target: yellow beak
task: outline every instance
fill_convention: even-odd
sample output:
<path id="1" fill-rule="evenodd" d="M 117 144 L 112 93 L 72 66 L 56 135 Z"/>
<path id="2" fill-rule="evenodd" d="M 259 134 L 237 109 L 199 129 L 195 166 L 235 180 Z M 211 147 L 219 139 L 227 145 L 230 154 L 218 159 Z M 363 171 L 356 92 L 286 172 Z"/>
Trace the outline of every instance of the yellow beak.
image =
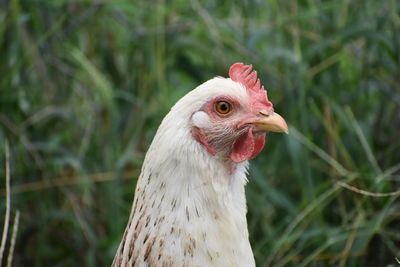
<path id="1" fill-rule="evenodd" d="M 267 131 L 278 132 L 283 132 L 287 134 L 288 134 L 288 127 L 286 122 L 283 118 L 283 117 L 278 114 L 274 112 L 271 114 L 264 110 L 262 110 L 259 112 L 261 116 L 255 121 L 249 122 L 249 124 L 251 124 L 255 125 L 255 130 L 258 131 L 263 132 Z"/>

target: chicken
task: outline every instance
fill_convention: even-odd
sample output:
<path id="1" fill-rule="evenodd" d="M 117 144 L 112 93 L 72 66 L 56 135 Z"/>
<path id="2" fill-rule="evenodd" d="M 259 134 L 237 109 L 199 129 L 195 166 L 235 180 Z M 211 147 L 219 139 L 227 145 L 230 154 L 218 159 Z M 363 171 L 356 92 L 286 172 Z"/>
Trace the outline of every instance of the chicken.
<path id="1" fill-rule="evenodd" d="M 230 78 L 217 77 L 207 81 L 188 93 L 177 102 L 163 120 L 146 155 L 137 184 L 129 221 L 115 257 L 112 266 L 189 266 L 219 266 L 255 266 L 255 262 L 249 241 L 246 216 L 247 209 L 244 189 L 247 179 L 248 160 L 257 156 L 263 148 L 267 131 L 288 132 L 288 128 L 284 119 L 274 111 L 272 103 L 268 99 L 267 94 L 251 65 L 236 63 L 231 66 L 229 73 Z"/>

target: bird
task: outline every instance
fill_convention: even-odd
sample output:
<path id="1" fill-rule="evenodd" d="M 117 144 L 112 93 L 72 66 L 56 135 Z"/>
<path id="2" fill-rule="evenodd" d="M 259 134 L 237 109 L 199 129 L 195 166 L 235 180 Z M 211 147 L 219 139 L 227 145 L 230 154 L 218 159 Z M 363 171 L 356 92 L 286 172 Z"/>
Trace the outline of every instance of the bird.
<path id="1" fill-rule="evenodd" d="M 258 155 L 264 147 L 267 133 L 272 132 L 288 133 L 287 123 L 274 109 L 265 89 L 252 66 L 238 62 L 230 66 L 229 78 L 217 77 L 210 79 L 189 92 L 176 103 L 162 121 L 146 154 L 136 186 L 132 208 L 126 228 L 111 267 L 130 266 L 140 267 L 151 266 L 169 267 L 176 266 L 191 267 L 216 266 L 220 267 L 229 266 L 256 266 L 250 243 L 246 217 L 247 209 L 245 190 L 249 165 L 248 161 Z"/>

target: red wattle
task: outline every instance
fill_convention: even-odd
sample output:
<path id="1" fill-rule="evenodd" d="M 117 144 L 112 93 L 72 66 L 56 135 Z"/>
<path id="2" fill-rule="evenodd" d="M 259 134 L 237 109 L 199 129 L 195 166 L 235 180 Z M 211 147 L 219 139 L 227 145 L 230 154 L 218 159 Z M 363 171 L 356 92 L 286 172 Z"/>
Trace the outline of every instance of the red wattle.
<path id="1" fill-rule="evenodd" d="M 251 159 L 258 155 L 261 151 L 262 150 L 265 143 L 265 134 L 263 134 L 256 138 L 254 136 L 251 128 L 249 128 L 247 132 L 237 139 L 234 144 L 233 149 L 230 155 L 231 160 L 237 163 L 242 162 L 246 160 Z"/>
<path id="2" fill-rule="evenodd" d="M 253 153 L 251 157 L 252 158 L 256 157 L 262 150 L 264 146 L 265 142 L 265 133 L 264 133 L 259 136 L 259 137 L 254 139 L 255 141 L 254 149 Z"/>

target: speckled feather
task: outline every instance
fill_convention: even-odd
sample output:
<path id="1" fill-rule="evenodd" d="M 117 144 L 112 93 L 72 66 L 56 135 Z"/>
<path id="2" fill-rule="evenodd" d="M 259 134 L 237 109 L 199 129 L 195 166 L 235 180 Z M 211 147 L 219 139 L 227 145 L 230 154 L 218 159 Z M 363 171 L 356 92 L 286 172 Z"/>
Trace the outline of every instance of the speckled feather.
<path id="1" fill-rule="evenodd" d="M 214 266 L 255 266 L 253 254 L 249 243 L 246 216 L 246 203 L 244 190 L 248 165 L 247 161 L 235 164 L 234 168 L 227 168 L 227 159 L 218 154 L 214 156 L 207 152 L 202 145 L 193 138 L 191 132 L 194 122 L 191 118 L 195 112 L 201 109 L 206 102 L 219 95 L 235 96 L 245 103 L 249 101 L 245 86 L 228 78 L 214 78 L 197 87 L 177 102 L 162 122 L 146 155 L 135 193 L 133 205 L 128 224 L 113 262 L 112 266 Z"/>

